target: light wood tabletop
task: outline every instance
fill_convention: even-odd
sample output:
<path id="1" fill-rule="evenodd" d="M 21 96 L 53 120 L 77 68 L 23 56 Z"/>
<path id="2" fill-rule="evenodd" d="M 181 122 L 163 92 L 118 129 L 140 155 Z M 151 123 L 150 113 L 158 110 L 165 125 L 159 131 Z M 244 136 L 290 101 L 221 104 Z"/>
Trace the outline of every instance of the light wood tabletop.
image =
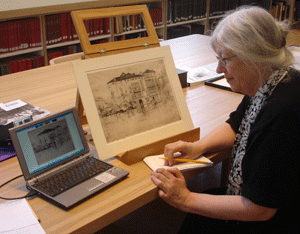
<path id="1" fill-rule="evenodd" d="M 39 215 L 42 226 L 47 233 L 93 233 L 139 208 L 157 198 L 157 189 L 150 179 L 151 170 L 142 162 L 128 166 L 115 158 L 111 158 L 109 162 L 130 172 L 128 177 L 115 185 L 81 203 L 68 211 L 63 210 L 39 197 L 35 197 L 29 201 L 35 211 Z M 71 63 L 63 63 L 0 77 L 1 90 L 0 95 L 0 102 L 5 103 L 17 99 L 21 100 L 48 110 L 53 113 L 75 106 L 77 87 Z M 243 95 L 203 85 L 185 88 L 183 90 L 190 113 L 195 127 L 201 127 L 200 137 L 203 137 L 227 119 L 230 112 L 234 110 L 242 99 Z M 194 67 L 215 61 L 214 54 L 209 47 L 209 37 L 197 35 L 165 41 L 161 45 L 170 45 L 176 65 L 184 63 Z M 0 162 L 0 184 L 22 173 L 16 157 Z M 28 192 L 23 178 L 19 178 L 1 189 L 1 196 L 12 197 L 24 195 Z M 227 157 L 228 151 L 219 154 L 211 155 L 211 160 L 216 164 L 223 161 Z M 192 178 L 206 169 L 199 169 L 185 173 L 186 178 Z M 198 48 L 202 42 L 202 49 Z"/>

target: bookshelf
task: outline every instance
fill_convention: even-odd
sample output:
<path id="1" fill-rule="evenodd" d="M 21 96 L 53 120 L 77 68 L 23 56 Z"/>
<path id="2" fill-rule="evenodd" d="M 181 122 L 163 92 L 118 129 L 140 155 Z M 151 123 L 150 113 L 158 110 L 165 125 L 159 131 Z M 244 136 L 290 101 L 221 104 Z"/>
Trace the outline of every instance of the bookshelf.
<path id="1" fill-rule="evenodd" d="M 265 1 L 237 0 L 103 0 L 99 1 L 79 0 L 75 3 L 34 7 L 22 9 L 14 9 L 6 11 L 0 10 L 0 75 L 5 75 L 8 71 L 12 73 L 37 67 L 48 65 L 50 59 L 67 54 L 81 52 L 80 44 L 70 20 L 70 12 L 76 10 L 90 9 L 131 5 L 147 4 L 154 23 L 157 34 L 160 39 L 168 39 L 189 34 L 207 34 L 211 24 L 219 19 L 228 10 L 233 9 L 241 4 L 246 4 L 256 2 L 264 2 L 266 8 L 269 3 L 270 11 L 272 5 L 276 5 L 276 2 L 284 2 L 291 7 L 289 8 L 294 10 L 296 0 L 278 1 L 273 0 Z M 146 30 L 141 27 L 128 29 L 115 28 L 117 19 L 109 20 L 107 32 L 99 33 L 100 27 L 97 23 L 92 22 L 93 27 L 97 28 L 90 37 L 91 43 L 107 42 L 139 37 L 144 35 Z M 60 30 L 61 35 L 63 30 L 71 32 L 71 38 L 66 38 L 62 35 L 58 36 Z M 294 19 L 294 11 L 290 11 L 289 17 L 290 21 Z M 11 34 L 18 36 L 3 36 L 8 29 Z M 132 20 L 121 19 L 123 23 Z M 10 48 L 2 48 L 9 43 Z M 17 46 L 11 46 L 14 42 Z M 59 25 L 67 26 L 67 28 L 60 26 Z M 52 33 L 48 30 L 52 28 Z"/>
<path id="2" fill-rule="evenodd" d="M 292 24 L 295 20 L 295 13 L 296 7 L 295 9 L 296 4 L 296 0 L 290 0 L 282 1 L 272 0 L 270 4 L 270 13 L 278 20 L 289 20 L 290 24 Z"/>

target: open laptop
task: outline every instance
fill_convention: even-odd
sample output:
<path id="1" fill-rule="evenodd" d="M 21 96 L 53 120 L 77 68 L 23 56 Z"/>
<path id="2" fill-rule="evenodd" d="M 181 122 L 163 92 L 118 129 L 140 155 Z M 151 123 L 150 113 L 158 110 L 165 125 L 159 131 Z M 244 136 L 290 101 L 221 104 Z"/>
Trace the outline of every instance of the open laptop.
<path id="1" fill-rule="evenodd" d="M 25 178 L 27 189 L 38 191 L 38 194 L 52 201 L 65 209 L 69 209 L 70 207 L 112 184 L 127 176 L 130 172 L 99 160 L 96 152 L 90 152 L 88 145 L 76 108 L 75 107 L 56 114 L 9 129 L 19 163 Z M 76 177 L 80 177 L 78 182 Z M 100 169 L 101 173 L 96 171 Z M 63 175 L 63 179 L 59 178 Z M 71 188 L 66 188 L 71 185 Z"/>

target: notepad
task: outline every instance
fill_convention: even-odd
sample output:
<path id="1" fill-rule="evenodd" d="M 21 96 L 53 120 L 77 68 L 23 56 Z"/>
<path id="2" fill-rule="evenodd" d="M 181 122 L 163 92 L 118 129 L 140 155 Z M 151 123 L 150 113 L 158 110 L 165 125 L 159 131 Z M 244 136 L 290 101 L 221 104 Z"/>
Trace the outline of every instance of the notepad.
<path id="1" fill-rule="evenodd" d="M 208 163 L 210 164 L 191 163 L 190 162 L 186 163 L 177 163 L 171 166 L 165 166 L 164 163 L 164 158 L 163 160 L 164 155 L 163 154 L 161 155 L 149 156 L 144 158 L 143 161 L 154 171 L 159 168 L 164 168 L 166 169 L 174 167 L 178 168 L 181 171 L 185 171 L 194 169 L 198 168 L 207 167 L 211 167 L 213 164 L 213 162 L 207 158 L 203 156 L 201 156 L 198 158 L 196 160 L 209 162 Z"/>
<path id="2" fill-rule="evenodd" d="M 20 233 L 25 233 L 38 234 L 45 233 L 42 227 L 38 222 L 38 218 L 25 198 L 20 200 L 16 200 L 0 203 L 0 233 L 7 233 L 11 234 Z"/>

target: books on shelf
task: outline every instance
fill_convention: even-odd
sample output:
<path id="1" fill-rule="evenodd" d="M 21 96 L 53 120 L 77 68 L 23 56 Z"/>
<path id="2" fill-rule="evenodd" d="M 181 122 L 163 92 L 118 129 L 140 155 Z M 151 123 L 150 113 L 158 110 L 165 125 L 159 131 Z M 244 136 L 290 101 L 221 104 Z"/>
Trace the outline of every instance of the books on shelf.
<path id="1" fill-rule="evenodd" d="M 178 0 L 168 0 L 167 24 L 173 24 L 184 21 L 202 19 L 206 18 L 207 14 L 207 0 L 188 0 L 184 1 Z M 209 15 L 210 17 L 224 14 L 226 12 L 239 6 L 239 0 L 210 0 L 210 8 Z"/>
<path id="2" fill-rule="evenodd" d="M 114 30 L 115 34 L 120 34 L 124 32 L 127 32 L 135 30 L 144 29 L 145 27 L 143 20 L 141 15 L 128 15 L 126 16 L 119 16 L 114 18 Z M 152 20 L 154 26 L 156 27 L 161 26 L 163 25 L 162 16 L 162 8 L 149 8 L 149 13 Z"/>
<path id="3" fill-rule="evenodd" d="M 29 54 L 25 55 L 21 56 L 8 58 L 1 61 L 0 68 L 0 75 L 5 75 L 14 73 L 27 70 L 44 66 L 44 56 Z"/>
<path id="4" fill-rule="evenodd" d="M 210 0 L 210 11 L 209 15 L 210 17 L 215 16 L 221 15 L 225 13 L 230 10 L 234 9 L 239 6 L 239 0 Z"/>
<path id="5" fill-rule="evenodd" d="M 60 14 L 52 15 L 48 15 L 45 17 L 46 29 L 46 44 L 49 45 L 55 44 L 68 41 L 77 40 L 78 38 L 70 13 L 64 13 Z"/>
<path id="6" fill-rule="evenodd" d="M 201 19 L 206 17 L 206 0 L 188 0 L 184 1 L 176 0 L 169 0 L 168 2 L 167 23 L 170 24 L 176 23 L 189 20 Z"/>
<path id="7" fill-rule="evenodd" d="M 280 21 L 284 20 L 289 18 L 290 12 L 290 6 L 286 4 L 286 1 L 273 1 L 271 6 L 270 8 L 270 12 L 274 18 Z"/>
<path id="8" fill-rule="evenodd" d="M 22 71 L 28 70 L 45 66 L 45 60 L 44 56 L 39 55 L 35 54 L 24 54 L 26 55 L 22 55 L 1 60 L 0 65 L 0 76 L 14 73 Z M 79 44 L 73 44 L 75 45 L 71 45 L 58 48 L 49 50 L 47 54 L 48 58 L 48 62 L 52 59 L 60 56 L 72 54 L 82 52 L 82 50 Z M 105 42 L 107 41 L 105 40 L 100 40 Z"/>
<path id="9" fill-rule="evenodd" d="M 45 16 L 46 24 L 46 44 L 51 45 L 60 43 L 68 41 L 78 40 L 78 36 L 73 23 L 70 13 L 61 13 L 63 14 L 49 15 Z M 114 32 L 117 34 L 127 31 L 135 30 L 140 29 L 145 27 L 142 21 L 142 17 L 139 15 L 129 15 L 127 16 L 114 17 Z M 84 20 L 84 24 L 88 35 L 91 38 L 110 34 L 110 18 L 100 18 L 94 19 Z M 150 8 L 149 12 L 153 22 L 154 26 L 162 26 L 162 8 Z"/>
<path id="10" fill-rule="evenodd" d="M 149 9 L 149 13 L 150 15 L 152 20 L 155 27 L 161 26 L 163 25 L 162 14 L 162 8 L 151 8 Z"/>
<path id="11" fill-rule="evenodd" d="M 16 20 L 5 22 L 0 22 L 0 54 L 14 52 L 30 48 L 41 47 L 41 37 L 40 22 L 39 18 L 30 18 L 28 19 Z"/>

